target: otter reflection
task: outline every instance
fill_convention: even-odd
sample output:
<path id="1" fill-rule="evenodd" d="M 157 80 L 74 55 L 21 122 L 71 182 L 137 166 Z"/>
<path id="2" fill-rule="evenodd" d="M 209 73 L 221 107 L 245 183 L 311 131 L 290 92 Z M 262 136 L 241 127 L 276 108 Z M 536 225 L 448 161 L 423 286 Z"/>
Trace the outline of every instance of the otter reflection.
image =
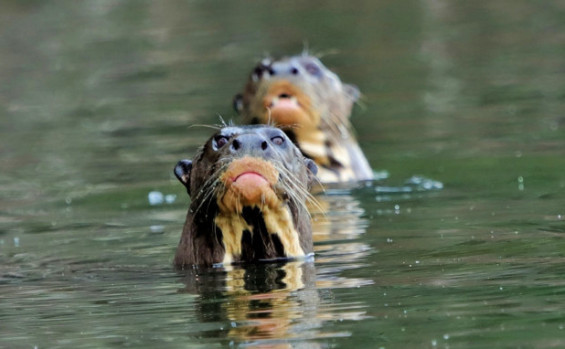
<path id="1" fill-rule="evenodd" d="M 306 339 L 309 347 L 317 347 L 316 338 L 325 338 L 335 336 L 348 336 L 348 333 L 335 333 L 325 323 L 340 320 L 356 321 L 366 318 L 365 303 L 354 304 L 348 303 L 349 308 L 345 310 L 339 305 L 344 302 L 334 291 L 340 288 L 354 288 L 373 284 L 372 280 L 342 276 L 345 269 L 362 266 L 366 255 L 374 251 L 358 237 L 364 233 L 368 224 L 359 201 L 350 192 L 355 189 L 352 185 L 331 185 L 324 192 L 318 191 L 315 195 L 319 205 L 308 207 L 312 220 L 315 260 L 292 261 L 276 263 L 251 263 L 210 267 L 188 268 L 180 272 L 185 286 L 180 292 L 196 295 L 194 306 L 198 319 L 209 329 L 204 333 L 206 337 L 224 339 L 226 344 L 243 344 L 247 347 L 266 348 L 289 348 L 298 340 L 303 344 Z"/>
<path id="2" fill-rule="evenodd" d="M 318 277 L 315 265 L 312 261 L 296 261 L 285 263 L 274 263 L 252 264 L 219 268 L 207 268 L 189 269 L 182 271 L 185 288 L 180 291 L 198 295 L 196 301 L 196 313 L 202 323 L 215 323 L 214 329 L 206 332 L 206 337 L 215 338 L 225 338 L 226 343 L 244 344 L 249 347 L 272 348 L 291 348 L 293 340 L 299 340 L 326 337 L 332 333 L 324 333 L 323 322 L 337 319 L 358 320 L 365 318 L 364 304 L 353 311 L 333 310 L 331 304 L 337 301 L 331 294 L 332 285 Z M 317 347 L 317 343 L 310 343 L 309 347 Z M 331 286 L 323 292 L 319 291 L 327 286 Z"/>

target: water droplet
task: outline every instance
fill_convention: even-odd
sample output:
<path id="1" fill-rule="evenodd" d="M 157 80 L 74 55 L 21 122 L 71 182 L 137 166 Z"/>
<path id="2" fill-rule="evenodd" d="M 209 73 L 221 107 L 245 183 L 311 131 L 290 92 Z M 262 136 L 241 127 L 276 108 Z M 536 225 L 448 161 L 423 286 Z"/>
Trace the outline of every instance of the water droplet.
<path id="1" fill-rule="evenodd" d="M 72 198 L 70 197 L 66 197 L 65 201 L 67 205 L 70 205 L 72 202 Z"/>
<path id="2" fill-rule="evenodd" d="M 152 191 L 148 193 L 148 200 L 150 205 L 158 205 L 162 204 L 164 200 L 164 196 L 161 192 L 157 191 Z"/>
<path id="3" fill-rule="evenodd" d="M 519 176 L 518 179 L 518 189 L 521 191 L 525 190 L 524 189 L 524 178 L 521 176 Z"/>
<path id="4" fill-rule="evenodd" d="M 14 237 L 13 239 L 14 245 L 15 247 L 19 247 L 20 245 L 20 241 L 19 237 Z"/>
<path id="5" fill-rule="evenodd" d="M 177 196 L 174 194 L 169 194 L 165 195 L 165 201 L 167 204 L 171 204 L 175 202 Z"/>
<path id="6" fill-rule="evenodd" d="M 164 232 L 164 226 L 162 225 L 153 225 L 149 227 L 151 232 L 154 233 L 160 233 Z"/>
<path id="7" fill-rule="evenodd" d="M 380 171 L 373 171 L 374 180 L 376 181 L 385 179 L 389 177 L 390 175 L 388 171 L 384 170 Z"/>
<path id="8" fill-rule="evenodd" d="M 435 347 L 436 345 L 437 347 L 437 339 L 436 341 L 435 339 L 431 341 L 431 345 Z"/>
<path id="9" fill-rule="evenodd" d="M 447 334 L 444 334 L 443 336 L 444 340 L 447 340 L 451 337 Z"/>

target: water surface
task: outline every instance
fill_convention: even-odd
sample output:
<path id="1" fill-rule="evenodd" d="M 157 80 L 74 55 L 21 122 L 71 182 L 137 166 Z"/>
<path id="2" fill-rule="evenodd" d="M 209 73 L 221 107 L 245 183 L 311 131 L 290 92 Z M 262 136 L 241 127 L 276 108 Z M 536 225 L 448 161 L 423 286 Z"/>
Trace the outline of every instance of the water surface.
<path id="1" fill-rule="evenodd" d="M 499 1 L 487 3 L 426 0 L 418 1 L 307 2 L 290 1 L 283 4 L 234 2 L 64 1 L 3 1 L 0 11 L 0 348 L 195 347 L 273 347 L 478 348 L 493 347 L 556 348 L 565 346 L 565 150 L 565 7 L 558 1 Z M 212 131 L 194 125 L 219 123 L 217 115 L 237 121 L 230 100 L 243 86 L 248 71 L 265 52 L 277 55 L 299 53 L 306 45 L 346 82 L 358 85 L 364 96 L 352 117 L 361 145 L 381 179 L 371 183 L 330 187 L 318 197 L 329 212 L 315 215 L 316 261 L 183 271 L 173 270 L 171 263 L 190 200 L 171 172 L 177 160 L 191 157 Z M 163 201 L 150 203 L 149 192 L 162 193 Z"/>

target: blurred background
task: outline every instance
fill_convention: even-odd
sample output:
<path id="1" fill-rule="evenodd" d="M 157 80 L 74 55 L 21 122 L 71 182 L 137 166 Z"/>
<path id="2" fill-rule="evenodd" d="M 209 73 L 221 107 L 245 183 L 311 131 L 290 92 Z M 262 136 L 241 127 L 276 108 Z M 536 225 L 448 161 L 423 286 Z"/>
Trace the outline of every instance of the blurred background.
<path id="1" fill-rule="evenodd" d="M 286 1 L 281 3 L 252 1 L 14 1 L 0 2 L 0 285 L 0 347 L 47 347 L 181 346 L 189 336 L 195 345 L 250 344 L 248 337 L 224 331 L 237 318 L 207 309 L 196 315 L 192 305 L 199 297 L 179 298 L 176 290 L 182 282 L 170 266 L 189 201 L 183 188 L 173 177 L 172 168 L 179 159 L 190 158 L 211 133 L 210 129 L 190 126 L 217 124 L 220 116 L 239 121 L 231 106 L 232 97 L 241 90 L 254 63 L 266 55 L 281 56 L 308 51 L 316 55 L 345 82 L 357 85 L 364 95 L 351 117 L 360 143 L 381 181 L 352 188 L 329 189 L 323 198 L 333 208 L 318 234 L 328 236 L 319 246 L 316 265 L 317 325 L 305 324 L 313 316 L 294 303 L 291 334 L 271 333 L 260 338 L 268 341 L 295 338 L 295 344 L 323 347 L 370 343 L 384 347 L 461 347 L 524 344 L 528 347 L 563 347 L 565 226 L 565 2 L 557 1 L 500 0 L 496 1 Z M 362 309 L 358 315 L 343 310 L 352 306 Z M 212 326 L 219 332 L 204 338 Z"/>

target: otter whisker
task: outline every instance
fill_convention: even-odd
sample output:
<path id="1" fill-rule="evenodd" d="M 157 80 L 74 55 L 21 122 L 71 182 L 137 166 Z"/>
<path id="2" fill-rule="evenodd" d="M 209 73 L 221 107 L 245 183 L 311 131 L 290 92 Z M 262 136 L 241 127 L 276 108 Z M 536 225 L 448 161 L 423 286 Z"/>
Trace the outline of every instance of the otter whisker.
<path id="1" fill-rule="evenodd" d="M 320 59 L 329 55 L 334 55 L 342 53 L 339 51 L 341 50 L 333 49 L 329 49 L 331 50 L 320 51 L 313 53 L 312 50 L 310 55 Z"/>
<path id="2" fill-rule="evenodd" d="M 288 181 L 289 185 L 292 189 L 290 192 L 295 198 L 299 202 L 305 204 L 306 200 L 312 203 L 316 208 L 322 212 L 324 211 L 317 199 L 306 189 L 300 186 L 296 185 L 297 179 L 295 175 L 291 171 L 284 169 L 288 177 L 293 179 L 292 181 Z M 299 197 L 298 194 L 302 194 Z"/>
<path id="3" fill-rule="evenodd" d="M 224 186 L 217 186 L 222 183 L 220 177 L 218 174 L 222 173 L 228 165 L 229 163 L 224 164 L 214 171 L 207 181 L 203 184 L 201 190 L 195 195 L 194 201 L 200 201 L 200 205 L 195 210 L 194 214 L 197 215 L 204 204 L 207 204 L 209 209 L 212 200 L 209 200 L 213 195 L 217 197 L 217 191 L 222 189 Z"/>
<path id="4" fill-rule="evenodd" d="M 189 126 L 188 127 L 188 128 L 201 127 L 206 128 L 210 128 L 216 130 L 218 130 L 222 128 L 224 126 L 220 125 L 216 125 L 200 124 L 193 124 Z"/>
<path id="5" fill-rule="evenodd" d="M 252 127 L 232 127 L 223 129 L 210 138 L 194 157 L 190 167 L 183 167 L 184 174 L 191 180 L 187 183 L 184 176 L 181 181 L 187 187 L 192 200 L 181 240 L 175 256 L 175 265 L 180 266 L 195 264 L 213 265 L 219 263 L 235 263 L 286 258 L 298 258 L 309 255 L 313 251 L 311 220 L 308 208 L 315 199 L 306 189 L 313 176 L 307 171 L 310 164 L 282 131 L 274 128 Z M 219 136 L 234 140 L 229 146 L 217 142 Z M 243 233 L 249 231 L 252 239 L 243 238 Z M 250 172 L 263 177 L 247 176 Z M 275 137 L 282 137 L 283 142 L 279 142 Z"/>
<path id="6" fill-rule="evenodd" d="M 285 180 L 283 176 L 282 184 L 290 189 L 286 191 L 290 198 L 290 199 L 294 201 L 296 205 L 301 206 L 304 210 L 310 214 L 307 209 L 306 204 L 306 200 L 308 200 L 318 209 L 323 213 L 323 210 L 317 199 L 306 189 L 296 184 L 300 182 L 293 172 L 284 167 L 285 166 L 278 163 L 280 162 L 273 162 L 276 168 L 279 172 L 283 172 L 289 180 Z"/>

